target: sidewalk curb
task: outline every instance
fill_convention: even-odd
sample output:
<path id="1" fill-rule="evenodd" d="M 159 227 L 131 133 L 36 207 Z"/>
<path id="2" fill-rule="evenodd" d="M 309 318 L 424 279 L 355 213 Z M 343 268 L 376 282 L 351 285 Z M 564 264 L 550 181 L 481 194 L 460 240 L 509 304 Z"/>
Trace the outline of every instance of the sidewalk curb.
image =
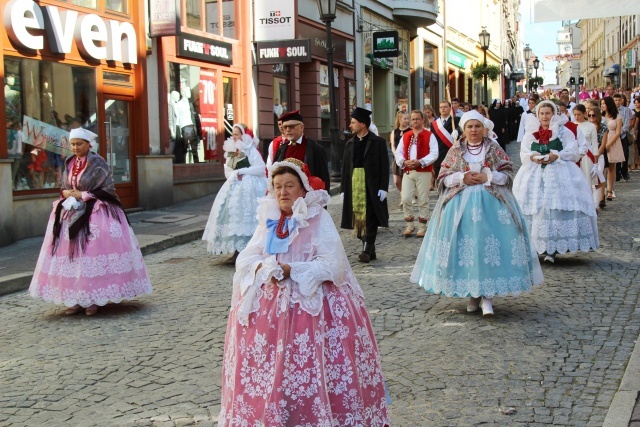
<path id="1" fill-rule="evenodd" d="M 640 383 L 640 344 L 637 340 L 629 360 L 618 389 L 614 396 L 602 426 L 605 427 L 627 427 L 632 417 L 634 409 L 639 392 L 638 388 Z"/>
<path id="2" fill-rule="evenodd" d="M 24 290 L 28 289 L 33 275 L 32 273 L 18 273 L 14 274 L 0 278 L 0 296 Z"/>

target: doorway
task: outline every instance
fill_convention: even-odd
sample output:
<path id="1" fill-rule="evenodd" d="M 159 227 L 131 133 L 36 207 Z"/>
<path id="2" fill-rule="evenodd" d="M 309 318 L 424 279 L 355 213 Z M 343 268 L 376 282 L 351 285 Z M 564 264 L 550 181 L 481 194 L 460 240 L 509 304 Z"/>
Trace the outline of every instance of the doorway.
<path id="1" fill-rule="evenodd" d="M 112 174 L 117 193 L 124 207 L 129 208 L 137 206 L 137 198 L 135 182 L 135 165 L 134 148 L 131 143 L 134 139 L 135 129 L 130 125 L 133 123 L 131 106 L 133 101 L 132 97 L 120 96 L 104 95 L 105 120 L 103 124 L 107 143 L 100 146 L 100 154 L 106 159 Z"/>

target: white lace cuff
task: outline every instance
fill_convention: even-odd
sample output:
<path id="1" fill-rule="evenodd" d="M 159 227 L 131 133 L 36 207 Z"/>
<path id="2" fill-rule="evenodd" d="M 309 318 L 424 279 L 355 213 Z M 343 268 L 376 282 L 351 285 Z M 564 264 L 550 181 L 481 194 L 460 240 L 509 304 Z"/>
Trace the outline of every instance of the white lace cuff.
<path id="1" fill-rule="evenodd" d="M 307 299 L 311 299 L 316 293 L 325 279 L 318 276 L 317 271 L 310 266 L 308 262 L 295 262 L 289 263 L 290 269 L 290 279 L 297 283 L 301 294 Z"/>
<path id="2" fill-rule="evenodd" d="M 492 172 L 489 168 L 485 167 L 482 169 L 482 173 L 484 173 L 487 177 L 487 181 L 484 183 L 482 184 L 486 187 L 487 187 L 491 185 L 493 176 Z"/>
<path id="3" fill-rule="evenodd" d="M 445 177 L 444 182 L 445 186 L 449 188 L 459 186 L 463 186 L 465 185 L 463 181 L 465 173 L 461 172 L 456 172 L 452 174 Z"/>

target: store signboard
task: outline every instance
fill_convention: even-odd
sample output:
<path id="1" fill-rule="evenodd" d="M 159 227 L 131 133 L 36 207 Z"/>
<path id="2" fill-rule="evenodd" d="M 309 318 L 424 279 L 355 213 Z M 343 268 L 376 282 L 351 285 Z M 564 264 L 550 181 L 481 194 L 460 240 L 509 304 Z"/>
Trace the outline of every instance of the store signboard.
<path id="1" fill-rule="evenodd" d="M 149 0 L 149 21 L 150 37 L 170 36 L 174 36 L 180 33 L 180 0 Z"/>
<path id="2" fill-rule="evenodd" d="M 256 53 L 257 63 L 261 65 L 266 64 L 295 63 L 311 62 L 311 44 L 310 39 L 295 39 L 291 40 L 285 40 L 262 42 L 256 42 Z"/>
<path id="3" fill-rule="evenodd" d="M 205 160 L 212 160 L 217 158 L 216 139 L 218 127 L 217 106 L 216 102 L 217 92 L 217 82 L 215 70 L 200 68 L 199 93 L 199 99 L 200 117 L 204 147 L 204 154 Z"/>
<path id="4" fill-rule="evenodd" d="M 227 65 L 232 65 L 232 44 L 189 34 L 182 34 L 176 37 L 177 43 L 177 56 L 191 59 Z"/>
<path id="5" fill-rule="evenodd" d="M 463 55 L 449 48 L 447 50 L 447 62 L 461 68 L 465 68 L 465 62 L 467 58 Z"/>
<path id="6" fill-rule="evenodd" d="M 23 117 L 22 142 L 33 146 L 39 149 L 43 149 L 61 155 L 67 156 L 72 154 L 69 142 L 69 132 L 57 127 L 35 119 L 25 115 Z"/>
<path id="7" fill-rule="evenodd" d="M 382 31 L 378 32 L 374 32 L 372 41 L 373 43 L 373 58 L 391 58 L 399 56 L 399 38 L 398 31 Z"/>
<path id="8" fill-rule="evenodd" d="M 80 15 L 78 11 L 68 10 L 61 11 L 55 6 L 40 6 L 31 0 L 9 0 L 4 7 L 4 27 L 10 39 L 16 46 L 33 51 L 43 50 L 45 38 L 41 31 L 45 30 L 50 50 L 54 54 L 66 54 L 71 53 L 74 40 L 81 55 L 92 60 L 103 60 L 119 62 L 126 64 L 137 64 L 137 42 L 135 29 L 131 23 L 105 19 L 95 14 L 86 14 Z"/>
<path id="9" fill-rule="evenodd" d="M 254 0 L 254 40 L 259 41 L 280 40 L 293 39 L 296 37 L 295 26 L 295 11 L 296 9 L 295 0 Z"/>

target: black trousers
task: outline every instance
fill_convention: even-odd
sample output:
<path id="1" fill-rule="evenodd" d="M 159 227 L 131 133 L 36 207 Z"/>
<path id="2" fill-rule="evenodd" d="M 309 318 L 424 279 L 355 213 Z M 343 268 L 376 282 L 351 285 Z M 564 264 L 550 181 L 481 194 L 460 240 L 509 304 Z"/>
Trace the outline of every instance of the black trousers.
<path id="1" fill-rule="evenodd" d="M 364 242 L 370 244 L 375 244 L 379 224 L 372 205 L 369 195 L 367 193 L 366 202 L 366 234 L 363 239 Z"/>
<path id="2" fill-rule="evenodd" d="M 621 178 L 628 179 L 629 177 L 628 165 L 630 146 L 628 138 L 626 136 L 622 137 L 621 136 L 621 140 L 625 161 L 620 163 L 616 163 L 616 180 L 620 180 Z"/>

